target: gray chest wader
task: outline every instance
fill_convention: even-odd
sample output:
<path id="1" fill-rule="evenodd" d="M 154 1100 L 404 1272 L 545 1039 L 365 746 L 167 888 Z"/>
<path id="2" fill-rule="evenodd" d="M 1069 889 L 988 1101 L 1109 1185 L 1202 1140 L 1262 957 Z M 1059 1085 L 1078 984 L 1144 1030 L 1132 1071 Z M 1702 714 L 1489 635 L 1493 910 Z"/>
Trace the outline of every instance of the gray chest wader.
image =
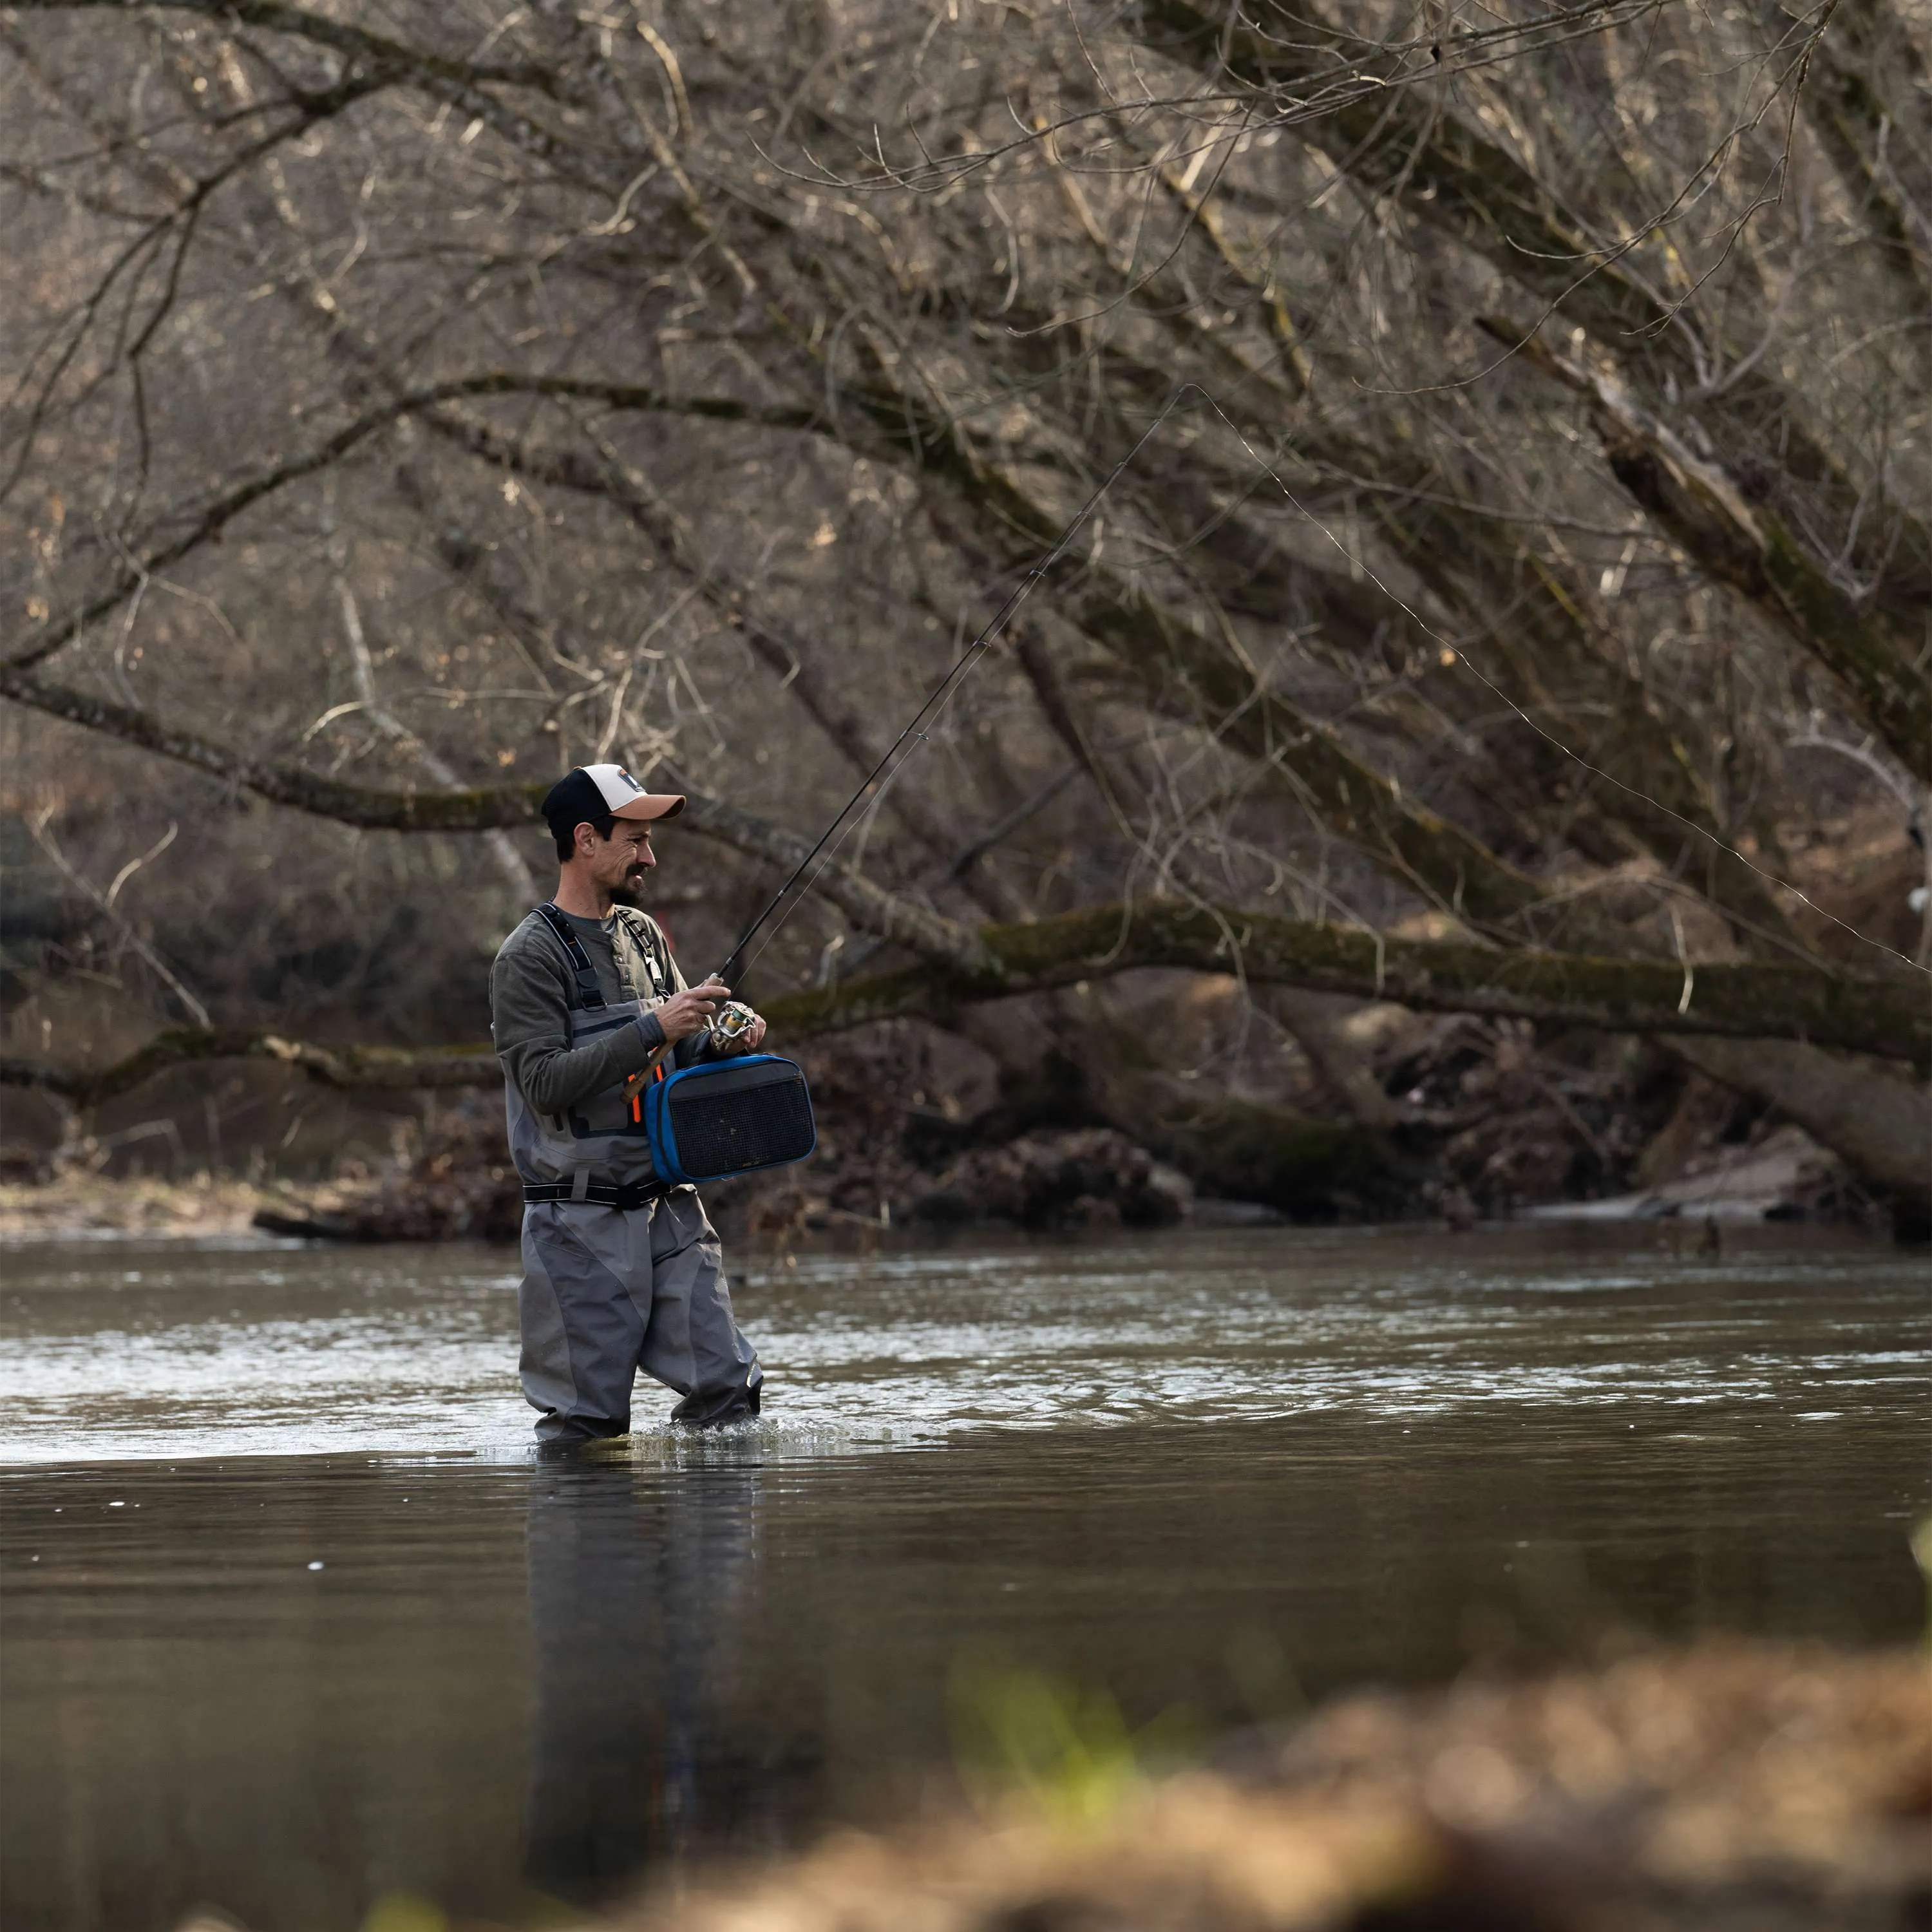
<path id="1" fill-rule="evenodd" d="M 665 1076 L 662 1060 L 647 1074 L 614 1084 L 590 1096 L 563 1114 L 551 1117 L 577 1141 L 624 1140 L 648 1142 L 649 1135 L 644 1118 L 642 1097 L 646 1086 Z M 574 1047 L 634 1023 L 630 1010 L 612 1013 L 580 938 L 567 917 L 553 904 L 547 903 L 535 909 L 567 951 L 576 985 L 576 998 L 566 1015 L 566 1045 Z M 664 992 L 656 961 L 646 953 L 646 963 L 656 992 Z M 544 1189 L 541 1198 L 560 1198 Z"/>

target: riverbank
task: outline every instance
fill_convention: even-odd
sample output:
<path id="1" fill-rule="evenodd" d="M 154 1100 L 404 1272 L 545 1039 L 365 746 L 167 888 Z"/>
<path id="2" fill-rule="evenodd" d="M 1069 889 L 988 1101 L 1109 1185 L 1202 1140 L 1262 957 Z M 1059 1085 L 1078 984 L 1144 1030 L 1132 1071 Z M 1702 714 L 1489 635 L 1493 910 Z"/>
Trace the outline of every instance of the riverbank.
<path id="1" fill-rule="evenodd" d="M 256 1236 L 364 1241 L 515 1240 L 521 1208 L 514 1180 L 483 1146 L 449 1145 L 495 1131 L 494 1120 L 474 1126 L 466 1120 L 426 1154 L 368 1178 L 317 1185 L 257 1184 L 238 1176 L 202 1172 L 178 1179 L 113 1176 L 74 1168 L 39 1182 L 0 1180 L 0 1242 L 122 1238 L 230 1240 Z M 851 1208 L 838 1205 L 836 1190 L 784 1174 L 706 1190 L 713 1216 L 730 1235 L 792 1238 L 836 1230 L 982 1223 L 1093 1232 L 1120 1226 L 1286 1225 L 1292 1217 L 1265 1203 L 1200 1196 L 1181 1174 L 1114 1131 L 1088 1129 L 1036 1132 L 953 1162 L 940 1184 Z M 1859 1220 L 1830 1161 L 1798 1129 L 1786 1126 L 1748 1144 L 1718 1148 L 1677 1178 L 1627 1195 L 1531 1204 L 1507 1218 L 1528 1221 L 1751 1222 Z M 1416 1216 L 1460 1233 L 1481 1219 L 1466 1198 L 1449 1197 Z"/>
<path id="2" fill-rule="evenodd" d="M 232 1238 L 250 1234 L 257 1215 L 286 1200 L 284 1190 L 265 1189 L 233 1176 L 200 1173 L 177 1180 L 146 1177 L 118 1178 L 76 1168 L 58 1174 L 40 1183 L 0 1182 L 0 1241 L 20 1242 L 94 1237 Z"/>
<path id="3" fill-rule="evenodd" d="M 1888 1222 L 1887 1208 L 1800 1126 L 1637 1041 L 1540 1036 L 1522 1023 L 1418 1015 L 1387 1004 L 1299 1016 L 1306 1034 L 1324 1045 L 1326 1072 L 1292 1040 L 1241 1042 L 1248 1016 L 1229 985 L 1198 987 L 1173 1054 L 1196 1072 L 1100 1087 L 1047 1046 L 1024 1077 L 911 1022 L 886 1022 L 802 1051 L 818 1112 L 818 1148 L 809 1162 L 705 1190 L 712 1216 L 726 1234 L 788 1239 L 842 1228 L 985 1224 L 1073 1232 L 1184 1223 L 1436 1222 L 1456 1228 L 1531 1216 Z M 325 1132 L 292 1088 L 278 1101 L 272 1157 L 255 1150 L 246 1181 L 219 1170 L 235 1135 L 203 1136 L 208 1150 L 152 1121 L 44 1152 L 21 1144 L 0 1150 L 0 1239 L 69 1232 L 232 1233 L 242 1229 L 350 1240 L 514 1240 L 522 1219 L 520 1184 L 507 1160 L 500 1099 L 484 1093 L 424 1096 L 412 1118 L 344 1114 Z"/>

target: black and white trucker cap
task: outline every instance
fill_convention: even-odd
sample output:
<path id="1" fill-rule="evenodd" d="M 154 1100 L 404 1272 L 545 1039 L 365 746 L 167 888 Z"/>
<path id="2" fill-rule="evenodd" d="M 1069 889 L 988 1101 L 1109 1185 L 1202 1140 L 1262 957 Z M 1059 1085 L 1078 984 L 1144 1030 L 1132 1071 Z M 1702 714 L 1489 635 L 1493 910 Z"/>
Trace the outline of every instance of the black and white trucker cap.
<path id="1" fill-rule="evenodd" d="M 654 820 L 674 817 L 686 807 L 684 795 L 649 794 L 624 769 L 614 764 L 601 764 L 572 770 L 545 795 L 540 811 L 555 836 L 567 838 L 579 823 L 592 822 L 606 815 L 632 820 Z"/>

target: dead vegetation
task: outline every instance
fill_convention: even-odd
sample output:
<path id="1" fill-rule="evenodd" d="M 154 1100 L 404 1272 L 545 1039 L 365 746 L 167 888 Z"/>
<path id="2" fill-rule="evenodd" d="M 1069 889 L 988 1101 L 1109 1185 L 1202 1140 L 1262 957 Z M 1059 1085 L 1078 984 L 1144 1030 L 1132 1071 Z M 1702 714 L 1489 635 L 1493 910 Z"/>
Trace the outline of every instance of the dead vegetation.
<path id="1" fill-rule="evenodd" d="M 820 1118 L 820 1148 L 806 1165 L 706 1188 L 709 1211 L 729 1232 L 783 1243 L 818 1232 L 994 1224 L 1061 1232 L 1208 1222 L 1435 1218 L 1455 1228 L 1554 1204 L 1618 1204 L 1622 1214 L 1662 1217 L 1765 1216 L 1882 1226 L 1882 1207 L 1828 1151 L 1768 1110 L 1639 1042 L 1577 1033 L 1539 1046 L 1526 1024 L 1415 1015 L 1388 1004 L 1343 1010 L 1336 1023 L 1350 1064 L 1382 1102 L 1375 1124 L 1343 1117 L 1322 1070 L 1293 1036 L 1256 1021 L 1231 982 L 1198 981 L 1180 1000 L 1161 984 L 1144 987 L 1142 1012 L 1192 1020 L 1174 1043 L 1189 1050 L 1188 1078 L 1115 1067 L 1115 1081 L 1099 1087 L 1078 1058 L 1044 1051 L 1011 1070 L 940 1030 L 898 1022 L 860 1030 L 803 1051 Z M 442 1102 L 425 1129 L 362 1178 L 284 1189 L 260 1202 L 255 1224 L 271 1232 L 349 1240 L 517 1238 L 520 1186 L 505 1156 L 500 1103 L 493 1094 Z M 1110 1123 L 1135 1119 L 1138 1138 Z"/>

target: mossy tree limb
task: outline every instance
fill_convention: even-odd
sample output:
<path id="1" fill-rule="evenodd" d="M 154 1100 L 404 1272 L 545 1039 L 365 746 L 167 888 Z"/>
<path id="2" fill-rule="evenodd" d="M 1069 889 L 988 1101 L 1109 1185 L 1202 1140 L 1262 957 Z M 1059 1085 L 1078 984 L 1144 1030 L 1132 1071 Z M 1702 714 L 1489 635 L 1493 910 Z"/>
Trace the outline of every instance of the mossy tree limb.
<path id="1" fill-rule="evenodd" d="M 1468 1012 L 1625 1033 L 1782 1038 L 1932 1064 L 1932 1005 L 1918 974 L 1853 978 L 1804 966 L 1755 963 L 1700 965 L 1491 948 L 1456 941 L 1403 940 L 1363 930 L 1230 908 L 1154 900 L 1084 909 L 1030 925 L 981 928 L 980 940 L 1003 969 L 1000 980 L 982 982 L 925 966 L 768 1002 L 775 1027 L 814 1033 L 880 1018 L 917 1015 L 940 1020 L 961 1002 L 1053 988 L 1144 966 L 1238 974 L 1248 980 L 1394 1001 L 1423 1010 Z"/>
<path id="2" fill-rule="evenodd" d="M 1856 979 L 1799 966 L 1752 963 L 1696 966 L 1490 948 L 1450 941 L 1414 940 L 1233 908 L 1154 900 L 1089 908 L 1031 924 L 983 927 L 975 936 L 984 968 L 926 961 L 901 970 L 762 1001 L 776 1046 L 887 1018 L 924 1018 L 944 1024 L 968 1005 L 1156 966 L 1242 976 L 1246 981 L 1390 1000 L 1423 1010 L 1472 1012 L 1618 1033 L 1792 1040 L 1932 1066 L 1932 1007 L 1919 975 Z M 276 1059 L 330 1086 L 395 1089 L 490 1084 L 500 1076 L 487 1045 L 418 1050 L 314 1046 L 257 1030 L 179 1028 L 165 1033 L 117 1064 L 89 1072 L 16 1059 L 0 1061 L 0 1084 L 41 1088 L 79 1106 L 97 1105 L 177 1064 L 225 1058 Z"/>
<path id="3" fill-rule="evenodd" d="M 92 1108 L 133 1090 L 156 1076 L 184 1065 L 241 1060 L 269 1061 L 300 1072 L 319 1084 L 343 1090 L 396 1091 L 458 1090 L 499 1084 L 501 1077 L 494 1048 L 489 1042 L 421 1049 L 329 1045 L 290 1040 L 269 1029 L 179 1028 L 165 1030 L 124 1058 L 96 1070 L 64 1068 L 14 1056 L 0 1057 L 0 1085 L 44 1091 L 76 1108 Z"/>

